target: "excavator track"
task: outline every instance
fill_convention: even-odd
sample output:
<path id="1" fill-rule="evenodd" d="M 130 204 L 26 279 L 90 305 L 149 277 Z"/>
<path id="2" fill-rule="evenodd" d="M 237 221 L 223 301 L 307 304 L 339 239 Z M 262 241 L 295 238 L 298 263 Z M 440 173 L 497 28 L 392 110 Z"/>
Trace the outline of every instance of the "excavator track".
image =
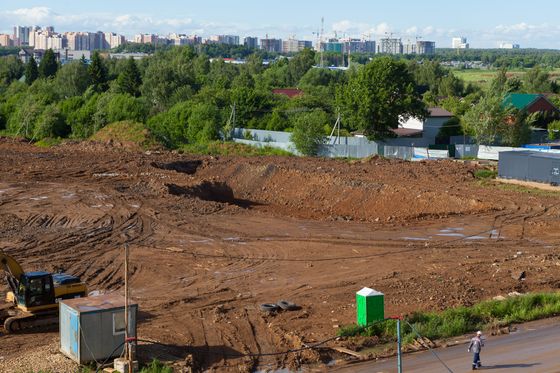
<path id="1" fill-rule="evenodd" d="M 59 319 L 57 313 L 46 313 L 38 315 L 28 314 L 20 314 L 6 318 L 4 321 L 4 328 L 7 333 L 14 333 L 30 331 L 35 331 L 44 329 L 48 329 L 48 328 L 58 324 Z"/>

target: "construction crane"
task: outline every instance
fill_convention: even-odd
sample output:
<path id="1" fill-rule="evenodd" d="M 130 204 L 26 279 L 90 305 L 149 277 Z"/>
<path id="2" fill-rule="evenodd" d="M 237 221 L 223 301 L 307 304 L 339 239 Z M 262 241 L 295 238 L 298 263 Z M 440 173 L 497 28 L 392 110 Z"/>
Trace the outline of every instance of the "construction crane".
<path id="1" fill-rule="evenodd" d="M 0 320 L 3 324 L 6 332 L 10 333 L 58 323 L 58 300 L 83 297 L 87 295 L 87 287 L 78 277 L 62 273 L 51 273 L 42 271 L 30 272 L 24 272 L 20 264 L 11 256 L 0 249 L 0 269 L 4 270 L 6 280 L 11 291 L 6 294 L 6 305 L 0 308 Z"/>
<path id="2" fill-rule="evenodd" d="M 321 20 L 321 27 L 319 39 L 320 39 L 319 43 L 320 57 L 320 67 L 323 68 L 324 66 L 324 50 L 323 46 L 324 30 L 324 17 L 322 17 Z"/>

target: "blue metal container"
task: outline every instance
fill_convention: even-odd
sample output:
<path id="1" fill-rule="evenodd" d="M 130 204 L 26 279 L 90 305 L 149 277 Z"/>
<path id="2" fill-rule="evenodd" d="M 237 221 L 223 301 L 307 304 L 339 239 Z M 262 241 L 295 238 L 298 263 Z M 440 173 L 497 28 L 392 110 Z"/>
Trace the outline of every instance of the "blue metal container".
<path id="1" fill-rule="evenodd" d="M 513 179 L 546 183 L 554 185 L 560 185 L 560 154 L 556 153 L 533 151 L 511 151 L 509 152 L 500 152 L 499 157 L 498 174 L 500 178 L 509 179 Z"/>
<path id="2" fill-rule="evenodd" d="M 102 361 L 108 358 L 120 356 L 124 348 L 125 335 L 124 312 L 125 304 L 124 297 L 115 294 L 64 300 L 60 302 L 60 334 L 61 352 L 79 364 L 83 364 L 92 361 Z M 130 337 L 136 337 L 137 304 L 129 304 L 129 324 L 128 333 Z"/>

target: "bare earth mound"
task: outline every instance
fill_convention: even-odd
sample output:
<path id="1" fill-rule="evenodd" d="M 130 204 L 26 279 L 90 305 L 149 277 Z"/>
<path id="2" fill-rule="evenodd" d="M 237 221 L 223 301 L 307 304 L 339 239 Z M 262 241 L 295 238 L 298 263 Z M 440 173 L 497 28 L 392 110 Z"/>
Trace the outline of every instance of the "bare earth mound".
<path id="1" fill-rule="evenodd" d="M 257 368 L 293 367 L 330 361 L 334 356 L 325 351 L 264 357 L 235 358 L 238 354 L 275 352 L 300 347 L 335 335 L 338 326 L 355 321 L 354 292 L 366 285 L 386 293 L 386 313 L 396 314 L 468 304 L 512 291 L 547 290 L 560 288 L 558 237 L 559 198 L 553 193 L 526 193 L 478 184 L 469 166 L 453 162 L 411 163 L 378 159 L 350 162 L 333 160 L 286 158 L 197 157 L 167 153 L 131 152 L 100 144 L 69 144 L 45 150 L 10 140 L 0 140 L 0 246 L 21 261 L 26 270 L 62 268 L 83 278 L 92 290 L 123 292 L 123 243 L 128 242 L 132 250 L 132 296 L 140 305 L 139 337 L 167 344 L 140 346 L 141 357 L 182 362 L 191 354 L 198 368 L 239 371 Z M 52 368 L 46 357 L 55 352 L 57 333 L 0 335 L 0 370 Z M 272 315 L 263 313 L 258 305 L 282 299 L 297 303 L 302 309 Z M 525 270 L 527 279 L 521 283 L 515 276 Z"/>

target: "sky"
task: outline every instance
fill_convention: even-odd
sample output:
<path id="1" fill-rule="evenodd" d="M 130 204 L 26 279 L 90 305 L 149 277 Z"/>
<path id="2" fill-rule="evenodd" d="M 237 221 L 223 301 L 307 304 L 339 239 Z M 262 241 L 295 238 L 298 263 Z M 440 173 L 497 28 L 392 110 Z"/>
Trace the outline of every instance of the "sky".
<path id="1" fill-rule="evenodd" d="M 244 1 L 210 0 L 187 1 L 173 0 L 110 0 L 63 0 L 12 2 L 1 0 L 4 4 L 0 9 L 0 33 L 11 33 L 13 25 L 53 25 L 56 31 L 109 31 L 123 34 L 130 38 L 137 33 L 154 33 L 165 35 L 171 32 L 194 34 L 206 37 L 216 34 L 231 34 L 247 36 L 288 38 L 294 36 L 299 39 L 316 41 L 323 16 L 325 37 L 344 36 L 378 39 L 388 33 L 407 41 L 420 37 L 424 40 L 435 41 L 437 47 L 451 47 L 451 37 L 466 36 L 472 48 L 495 48 L 502 42 L 511 42 L 520 44 L 522 48 L 541 48 L 560 49 L 560 0 L 462 0 L 415 0 L 351 0 L 341 1 L 321 0 Z"/>

